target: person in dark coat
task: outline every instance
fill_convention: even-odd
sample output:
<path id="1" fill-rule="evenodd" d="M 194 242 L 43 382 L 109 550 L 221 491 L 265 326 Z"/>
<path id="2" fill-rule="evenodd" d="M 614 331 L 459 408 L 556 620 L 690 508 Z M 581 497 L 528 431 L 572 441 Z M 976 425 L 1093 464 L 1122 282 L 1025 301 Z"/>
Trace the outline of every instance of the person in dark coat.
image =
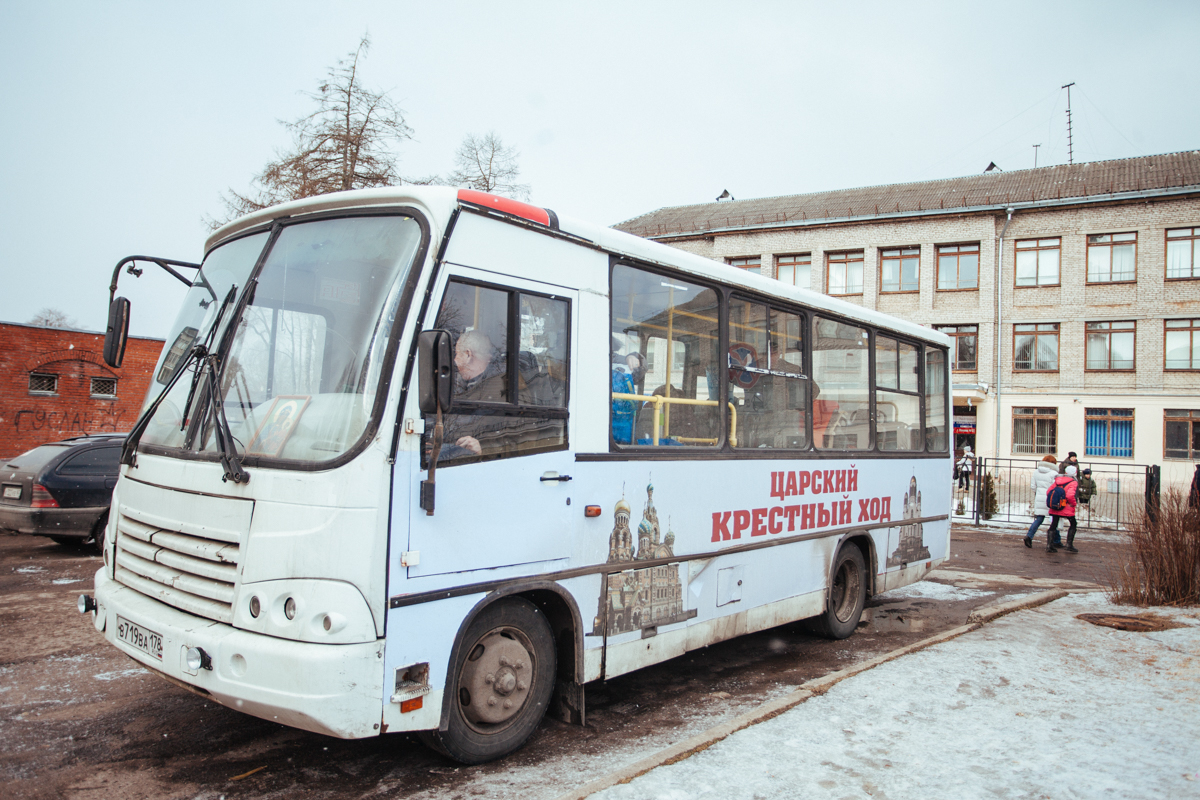
<path id="1" fill-rule="evenodd" d="M 1088 505 L 1090 500 L 1096 493 L 1097 488 L 1094 480 L 1091 476 L 1093 471 L 1089 468 L 1084 468 L 1080 474 L 1077 495 L 1077 502 L 1081 505 Z"/>
<path id="2" fill-rule="evenodd" d="M 1079 468 L 1077 455 L 1074 451 L 1070 451 L 1067 456 L 1059 465 L 1058 470 L 1059 474 L 1065 474 L 1066 467 L 1073 466 L 1078 470 Z"/>
<path id="3" fill-rule="evenodd" d="M 1066 466 L 1064 475 L 1059 475 L 1055 480 L 1050 491 L 1059 486 L 1063 486 L 1066 496 L 1066 505 L 1061 509 L 1048 508 L 1052 521 L 1047 533 L 1048 543 L 1047 552 L 1052 553 L 1057 552 L 1058 548 L 1055 544 L 1058 533 L 1058 526 L 1061 518 L 1067 518 L 1069 522 L 1066 547 L 1067 552 L 1074 553 L 1078 552 L 1073 543 L 1077 528 L 1076 514 L 1078 482 L 1076 478 L 1076 468 L 1072 466 Z"/>
<path id="4" fill-rule="evenodd" d="M 1200 510 L 1200 464 L 1197 464 L 1190 490 L 1188 504 L 1190 508 Z"/>

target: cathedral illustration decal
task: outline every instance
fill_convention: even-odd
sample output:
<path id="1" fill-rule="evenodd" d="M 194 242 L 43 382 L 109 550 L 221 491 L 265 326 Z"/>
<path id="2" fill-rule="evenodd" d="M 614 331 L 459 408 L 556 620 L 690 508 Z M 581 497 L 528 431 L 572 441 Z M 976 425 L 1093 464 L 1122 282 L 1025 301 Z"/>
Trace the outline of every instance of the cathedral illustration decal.
<path id="1" fill-rule="evenodd" d="M 630 569 L 608 576 L 607 588 L 602 581 L 599 602 L 591 636 L 612 635 L 684 621 L 697 616 L 697 611 L 684 609 L 683 593 L 678 564 L 662 565 L 639 569 L 636 562 L 673 557 L 674 533 L 669 530 L 664 537 L 660 536 L 660 525 L 653 499 L 653 484 L 647 486 L 647 497 L 642 518 L 637 530 L 637 545 L 635 550 L 630 525 L 631 508 L 623 497 L 615 506 L 613 531 L 610 536 L 608 564 L 630 564 Z"/>
<path id="2" fill-rule="evenodd" d="M 898 548 L 887 558 L 887 567 L 905 566 L 910 563 L 931 558 L 930 552 L 923 540 L 923 522 L 903 524 L 900 528 Z M 908 492 L 904 495 L 903 508 L 903 519 L 907 520 L 920 518 L 922 514 L 921 509 L 921 495 L 914 475 L 910 481 Z"/>

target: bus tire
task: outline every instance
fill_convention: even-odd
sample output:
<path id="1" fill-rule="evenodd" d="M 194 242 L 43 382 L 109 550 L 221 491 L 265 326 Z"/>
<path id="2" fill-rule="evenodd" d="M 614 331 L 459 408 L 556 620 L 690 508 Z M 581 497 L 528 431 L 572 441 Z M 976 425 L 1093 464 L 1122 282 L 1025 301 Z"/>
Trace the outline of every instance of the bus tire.
<path id="1" fill-rule="evenodd" d="M 813 628 L 820 635 L 826 638 L 837 640 L 848 638 L 857 627 L 865 606 L 866 594 L 866 583 L 865 564 L 861 551 L 851 543 L 839 550 L 833 565 L 826 610 L 823 614 L 813 619 Z"/>
<path id="2" fill-rule="evenodd" d="M 521 598 L 505 598 L 483 609 L 467 627 L 448 680 L 449 714 L 447 729 L 422 732 L 421 739 L 431 748 L 457 761 L 470 765 L 484 763 L 509 754 L 522 746 L 541 722 L 552 694 L 556 671 L 556 656 L 552 631 L 543 613 L 530 602 Z"/>

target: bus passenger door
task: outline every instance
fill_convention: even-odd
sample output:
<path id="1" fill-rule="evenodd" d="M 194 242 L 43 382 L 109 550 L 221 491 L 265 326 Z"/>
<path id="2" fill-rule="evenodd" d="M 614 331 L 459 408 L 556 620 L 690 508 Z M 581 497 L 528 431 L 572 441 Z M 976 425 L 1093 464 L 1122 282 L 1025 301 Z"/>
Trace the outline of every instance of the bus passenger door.
<path id="1" fill-rule="evenodd" d="M 568 558 L 572 552 L 571 513 L 573 453 L 568 437 L 574 321 L 579 293 L 569 289 L 451 264 L 441 282 L 435 322 L 427 327 L 449 330 L 454 348 L 455 376 L 450 412 L 443 415 L 443 438 L 435 473 L 435 507 L 433 516 L 420 507 L 420 478 L 409 487 L 411 512 L 408 550 L 420 554 L 409 562 L 408 578 L 527 564 L 541 564 Z M 425 476 L 431 452 L 435 417 L 425 417 L 421 477 Z"/>

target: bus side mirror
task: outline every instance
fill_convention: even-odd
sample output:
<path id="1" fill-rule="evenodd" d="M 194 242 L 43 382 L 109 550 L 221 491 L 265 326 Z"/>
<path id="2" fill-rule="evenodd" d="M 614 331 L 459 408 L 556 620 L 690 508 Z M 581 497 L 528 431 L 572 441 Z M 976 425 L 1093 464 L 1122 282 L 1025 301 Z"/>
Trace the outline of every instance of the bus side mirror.
<path id="1" fill-rule="evenodd" d="M 445 412 L 449 407 L 451 398 L 453 362 L 450 333 L 444 330 L 431 330 L 420 332 L 418 340 L 419 406 L 422 414 L 435 414 L 439 408 Z"/>
<path id="2" fill-rule="evenodd" d="M 128 337 L 129 319 L 131 303 L 126 297 L 116 297 L 110 305 L 103 352 L 104 361 L 111 367 L 120 368 L 122 363 Z"/>

